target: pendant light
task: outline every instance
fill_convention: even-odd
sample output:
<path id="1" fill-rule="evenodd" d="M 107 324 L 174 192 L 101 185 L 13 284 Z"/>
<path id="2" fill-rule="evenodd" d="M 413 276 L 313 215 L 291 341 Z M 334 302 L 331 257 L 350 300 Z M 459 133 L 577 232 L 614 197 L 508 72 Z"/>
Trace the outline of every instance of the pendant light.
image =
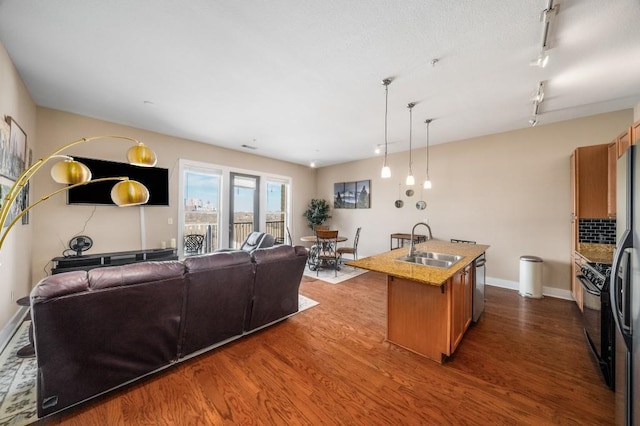
<path id="1" fill-rule="evenodd" d="M 385 79 L 381 82 L 385 87 L 385 113 L 384 136 L 384 146 L 385 150 L 384 155 L 384 160 L 383 167 L 381 173 L 381 178 L 387 178 L 391 177 L 391 172 L 389 167 L 387 163 L 387 149 L 388 145 L 387 134 L 387 129 L 388 107 L 388 86 L 391 82 L 391 79 Z"/>
<path id="2" fill-rule="evenodd" d="M 429 177 L 429 126 L 432 121 L 432 119 L 426 119 L 425 122 L 427 125 L 426 136 L 427 140 L 426 151 L 426 177 L 423 186 L 424 189 L 428 189 L 432 188 L 432 184 Z"/>
<path id="3" fill-rule="evenodd" d="M 409 150 L 409 169 L 408 174 L 406 180 L 406 186 L 413 186 L 415 183 L 415 179 L 412 172 L 412 109 L 415 105 L 415 103 L 410 103 L 406 106 L 409 108 L 410 118 L 409 142 L 410 143 Z"/>

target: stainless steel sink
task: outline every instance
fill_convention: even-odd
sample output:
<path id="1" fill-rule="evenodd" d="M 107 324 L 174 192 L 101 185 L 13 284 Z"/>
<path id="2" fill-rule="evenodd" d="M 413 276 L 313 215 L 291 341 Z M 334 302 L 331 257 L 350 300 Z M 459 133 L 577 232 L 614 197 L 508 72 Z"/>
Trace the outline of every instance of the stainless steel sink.
<path id="1" fill-rule="evenodd" d="M 403 256 L 396 259 L 403 262 L 416 264 L 448 269 L 463 258 L 464 256 L 432 252 L 415 252 L 413 256 Z"/>

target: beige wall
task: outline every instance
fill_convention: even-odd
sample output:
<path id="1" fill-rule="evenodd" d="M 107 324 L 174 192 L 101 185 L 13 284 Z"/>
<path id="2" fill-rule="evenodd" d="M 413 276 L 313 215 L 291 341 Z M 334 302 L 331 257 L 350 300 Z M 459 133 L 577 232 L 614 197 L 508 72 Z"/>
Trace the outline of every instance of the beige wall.
<path id="1" fill-rule="evenodd" d="M 393 178 L 383 180 L 379 176 L 383 158 L 371 159 L 319 169 L 318 176 L 318 194 L 331 201 L 334 182 L 371 179 L 371 209 L 332 210 L 332 224 L 346 234 L 353 234 L 357 226 L 363 226 L 359 255 L 369 255 L 389 250 L 389 234 L 396 232 L 410 232 L 413 225 L 419 221 L 429 221 L 435 239 L 459 238 L 489 245 L 487 274 L 495 284 L 513 287 L 519 280 L 519 256 L 536 255 L 544 259 L 544 283 L 549 293 L 567 297 L 570 286 L 570 175 L 569 156 L 575 147 L 609 142 L 633 121 L 633 110 L 621 111 L 434 146 L 430 150 L 430 174 L 434 188 L 422 191 L 420 186 L 415 187 L 416 194 L 410 198 L 405 196 L 404 180 L 408 169 L 408 152 L 391 155 L 389 161 Z M 419 184 L 424 180 L 425 164 L 425 147 L 413 152 L 413 170 Z M 405 206 L 399 209 L 393 206 L 399 195 L 399 182 Z M 426 210 L 417 210 L 414 203 L 422 198 L 429 204 Z M 426 229 L 418 228 L 421 234 Z M 417 143 L 424 146 L 424 140 Z"/>
<path id="2" fill-rule="evenodd" d="M 33 248 L 32 263 L 34 279 L 41 278 L 50 268 L 50 261 L 53 257 L 60 256 L 73 236 L 83 234 L 91 236 L 94 242 L 93 253 L 141 249 L 143 245 L 141 238 L 141 210 L 144 216 L 144 248 L 160 248 L 160 242 L 177 238 L 178 196 L 178 160 L 183 159 L 226 166 L 232 168 L 275 174 L 292 178 L 292 232 L 297 238 L 306 232 L 302 214 L 315 189 L 315 179 L 316 171 L 307 167 L 213 146 L 45 108 L 38 108 L 38 134 L 43 135 L 39 143 L 37 155 L 42 156 L 69 142 L 83 137 L 112 134 L 133 137 L 152 147 L 158 157 L 158 167 L 168 168 L 170 172 L 170 206 L 131 207 L 67 205 L 65 194 L 53 197 L 32 211 L 34 232 L 37 237 Z M 129 142 L 112 139 L 90 141 L 73 147 L 63 153 L 115 161 L 126 161 L 125 153 L 130 146 Z M 34 177 L 32 197 L 39 197 L 60 187 L 50 179 L 48 170 Z M 168 224 L 168 218 L 174 218 L 173 225 Z"/>
<path id="3" fill-rule="evenodd" d="M 30 263 L 31 237 L 31 225 L 17 224 L 8 235 L 0 254 L 0 328 L 10 320 L 18 310 L 15 300 L 28 294 L 31 288 Z M 27 135 L 27 142 L 30 148 L 34 146 L 36 139 L 36 107 L 12 62 L 2 44 L 0 44 L 0 119 L 5 120 L 5 116 L 11 116 L 21 127 Z M 2 185 L 12 184 L 12 182 L 0 177 Z"/>

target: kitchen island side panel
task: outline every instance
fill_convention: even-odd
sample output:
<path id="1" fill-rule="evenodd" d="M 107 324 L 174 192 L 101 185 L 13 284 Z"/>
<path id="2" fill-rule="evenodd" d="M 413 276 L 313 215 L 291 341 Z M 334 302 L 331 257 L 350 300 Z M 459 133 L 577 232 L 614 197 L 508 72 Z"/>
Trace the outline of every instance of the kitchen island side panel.
<path id="1" fill-rule="evenodd" d="M 450 317 L 447 284 L 442 287 L 421 284 L 410 280 L 389 276 L 387 276 L 387 340 L 397 345 L 441 363 L 444 355 L 449 355 L 450 337 L 448 321 Z"/>

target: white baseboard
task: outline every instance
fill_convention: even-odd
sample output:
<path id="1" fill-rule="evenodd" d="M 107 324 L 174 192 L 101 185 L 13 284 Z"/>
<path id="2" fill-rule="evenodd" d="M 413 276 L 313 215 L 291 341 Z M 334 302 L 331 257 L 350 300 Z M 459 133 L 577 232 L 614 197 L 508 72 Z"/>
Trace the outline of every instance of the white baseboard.
<path id="1" fill-rule="evenodd" d="M 14 334 L 20 325 L 23 321 L 30 307 L 20 306 L 19 308 L 13 316 L 8 322 L 0 331 L 0 352 L 2 352 L 9 342 L 11 338 Z"/>
<path id="2" fill-rule="evenodd" d="M 498 278 L 486 277 L 486 285 L 488 285 L 518 291 L 520 286 L 518 282 L 501 279 Z M 554 287 L 543 286 L 543 295 L 546 296 L 568 300 L 574 300 L 572 296 L 571 291 L 559 289 Z"/>

